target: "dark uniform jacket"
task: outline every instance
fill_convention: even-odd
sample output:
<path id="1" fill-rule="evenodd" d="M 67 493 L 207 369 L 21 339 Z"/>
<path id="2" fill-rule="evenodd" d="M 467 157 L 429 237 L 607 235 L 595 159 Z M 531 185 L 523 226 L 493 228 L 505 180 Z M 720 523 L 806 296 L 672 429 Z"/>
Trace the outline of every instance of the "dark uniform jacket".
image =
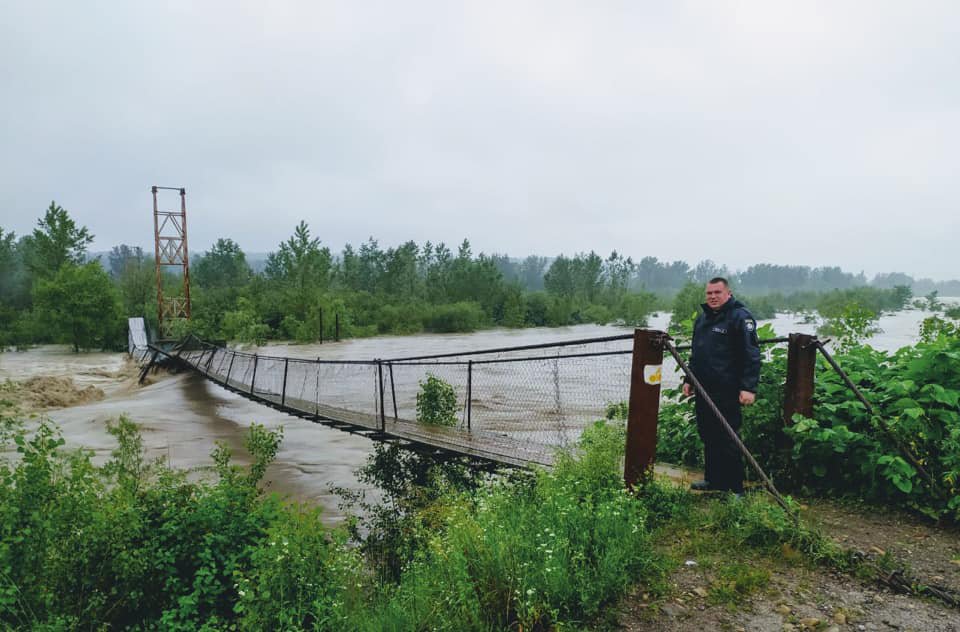
<path id="1" fill-rule="evenodd" d="M 755 320 L 743 304 L 732 297 L 716 312 L 705 304 L 701 305 L 703 312 L 695 319 L 692 349 L 689 365 L 693 373 L 708 391 L 729 390 L 756 392 L 760 370 L 760 352 Z"/>

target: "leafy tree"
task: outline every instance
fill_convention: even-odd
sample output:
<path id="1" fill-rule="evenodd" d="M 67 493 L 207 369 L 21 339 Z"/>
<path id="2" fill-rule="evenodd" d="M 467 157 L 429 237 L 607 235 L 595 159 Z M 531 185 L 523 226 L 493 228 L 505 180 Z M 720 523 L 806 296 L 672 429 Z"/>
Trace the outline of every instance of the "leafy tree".
<path id="1" fill-rule="evenodd" d="M 115 279 L 120 278 L 127 266 L 132 264 L 135 265 L 144 259 L 143 249 L 138 246 L 132 247 L 126 244 L 121 244 L 113 247 L 108 255 L 109 273 Z"/>
<path id="2" fill-rule="evenodd" d="M 674 299 L 669 327 L 670 331 L 683 331 L 683 333 L 691 333 L 692 329 L 688 326 L 700 311 L 700 306 L 705 300 L 704 285 L 691 281 L 684 286 Z"/>
<path id="3" fill-rule="evenodd" d="M 419 280 L 417 266 L 419 247 L 412 241 L 408 241 L 399 247 L 388 249 L 383 258 L 384 264 L 383 268 L 382 289 L 388 295 L 400 297 L 413 297 L 419 294 L 418 288 Z"/>
<path id="4" fill-rule="evenodd" d="M 295 229 L 293 236 L 281 244 L 278 251 L 269 255 L 264 278 L 277 284 L 280 293 L 276 300 L 284 316 L 292 316 L 302 321 L 309 317 L 318 310 L 321 293 L 329 287 L 332 276 L 332 255 L 327 247 L 320 248 L 320 239 L 311 237 L 309 228 L 305 221 L 301 221 Z"/>
<path id="5" fill-rule="evenodd" d="M 530 291 L 536 291 L 544 288 L 544 276 L 548 261 L 546 257 L 534 255 L 528 255 L 520 265 L 520 278 L 524 288 Z"/>
<path id="6" fill-rule="evenodd" d="M 722 277 L 729 278 L 730 274 L 725 266 L 717 264 L 710 259 L 706 259 L 699 262 L 693 270 L 692 275 L 693 281 L 705 285 L 711 278 Z"/>
<path id="7" fill-rule="evenodd" d="M 611 294 L 615 297 L 626 291 L 630 280 L 634 274 L 636 267 L 631 257 L 624 257 L 614 250 L 603 264 L 602 277 Z"/>
<path id="8" fill-rule="evenodd" d="M 911 288 L 906 285 L 897 285 L 893 287 L 893 293 L 894 295 L 893 300 L 896 305 L 896 309 L 902 309 L 908 305 L 913 295 Z"/>
<path id="9" fill-rule="evenodd" d="M 67 211 L 52 201 L 43 218 L 38 221 L 38 228 L 35 229 L 27 242 L 27 266 L 35 278 L 47 278 L 53 275 L 66 263 L 83 264 L 87 248 L 94 238 L 85 227 L 78 227 Z"/>
<path id="10" fill-rule="evenodd" d="M 219 288 L 240 288 L 248 283 L 252 275 L 252 271 L 246 260 L 245 254 L 236 242 L 228 238 L 220 238 L 192 267 L 193 279 L 198 285 L 208 289 Z"/>
<path id="11" fill-rule="evenodd" d="M 135 254 L 134 258 L 127 259 L 116 279 L 116 283 L 120 293 L 123 313 L 127 316 L 145 316 L 152 315 L 156 310 L 156 271 L 152 257 L 148 259 L 142 255 L 142 251 Z M 138 247 L 135 251 L 141 251 Z"/>
<path id="12" fill-rule="evenodd" d="M 116 290 L 109 277 L 97 261 L 82 265 L 63 265 L 51 278 L 38 280 L 33 292 L 35 313 L 39 325 L 53 333 L 57 339 L 72 345 L 75 351 L 97 347 L 106 348 L 122 340 L 122 323 L 119 312 L 119 302 Z"/>

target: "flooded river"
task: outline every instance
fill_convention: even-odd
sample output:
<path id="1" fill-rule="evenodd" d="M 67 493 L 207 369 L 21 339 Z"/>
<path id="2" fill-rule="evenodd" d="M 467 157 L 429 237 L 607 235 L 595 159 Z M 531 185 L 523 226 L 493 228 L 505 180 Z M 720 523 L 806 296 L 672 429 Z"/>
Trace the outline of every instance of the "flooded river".
<path id="1" fill-rule="evenodd" d="M 105 399 L 46 413 L 61 426 L 69 444 L 94 450 L 98 459 L 106 459 L 115 444 L 105 430 L 107 421 L 125 413 L 142 427 L 145 445 L 152 456 L 165 456 L 173 467 L 194 468 L 210 464 L 209 454 L 218 440 L 232 447 L 241 463 L 246 458 L 241 445 L 246 428 L 253 422 L 284 429 L 284 443 L 268 475 L 273 489 L 291 498 L 321 505 L 331 523 L 340 519 L 338 500 L 330 491 L 330 485 L 361 490 L 354 473 L 371 451 L 370 440 L 301 420 L 244 399 L 192 374 L 158 375 L 153 383 L 140 388 L 135 382 L 135 369 L 122 354 L 90 353 L 73 354 L 66 348 L 47 346 L 23 352 L 0 353 L 0 380 L 23 380 L 32 376 L 70 376 L 81 386 L 93 385 L 105 391 Z M 629 329 L 606 326 L 586 325 L 570 327 L 483 331 L 471 334 L 430 334 L 370 338 L 319 345 L 272 344 L 249 350 L 262 354 L 307 358 L 340 359 L 386 358 L 533 344 L 630 333 Z M 913 310 L 882 317 L 879 324 L 884 331 L 869 342 L 878 349 L 893 350 L 915 341 L 920 323 L 929 314 Z M 798 322 L 794 315 L 782 315 L 772 321 L 778 336 L 793 332 L 814 333 L 815 325 Z M 664 328 L 670 316 L 661 313 L 651 320 L 650 328 Z M 669 384 L 678 378 L 666 366 L 665 381 Z"/>

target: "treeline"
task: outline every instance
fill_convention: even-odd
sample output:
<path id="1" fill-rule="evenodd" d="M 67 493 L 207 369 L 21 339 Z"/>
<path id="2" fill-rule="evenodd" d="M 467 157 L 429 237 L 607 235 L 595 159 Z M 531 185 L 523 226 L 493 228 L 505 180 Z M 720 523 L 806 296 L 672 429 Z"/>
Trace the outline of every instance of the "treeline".
<path id="1" fill-rule="evenodd" d="M 676 323 L 686 320 L 702 300 L 703 283 L 714 276 L 727 276 L 739 296 L 747 298 L 757 317 L 771 317 L 775 311 L 819 310 L 825 314 L 853 301 L 875 313 L 903 307 L 911 296 L 906 286 L 880 290 L 866 285 L 866 278 L 833 267 L 815 268 L 758 264 L 736 274 L 708 260 L 691 267 L 683 261 L 663 262 L 652 256 L 635 261 L 615 251 L 605 258 L 593 252 L 549 259 L 537 256 L 515 259 L 503 254 L 475 254 L 466 239 L 454 251 L 443 243 L 407 243 L 384 249 L 373 239 L 335 254 L 302 221 L 256 273 L 236 241 L 220 238 L 207 252 L 193 258 L 191 269 L 192 320 L 172 333 L 182 335 L 186 327 L 204 337 L 259 342 L 273 337 L 303 341 L 332 338 L 338 322 L 341 337 L 408 333 L 470 331 L 485 327 L 561 326 L 582 323 L 644 325 L 652 311 L 673 308 Z M 126 341 L 125 317 L 142 315 L 156 328 L 156 277 L 154 259 L 137 247 L 118 245 L 105 257 L 90 257 L 86 250 L 94 238 L 86 227 L 77 226 L 66 210 L 52 202 L 32 233 L 19 237 L 0 228 L 0 346 L 54 342 L 70 343 L 76 348 L 122 348 Z M 183 293 L 179 277 L 162 276 L 165 297 Z"/>
<path id="2" fill-rule="evenodd" d="M 631 263 L 615 253 L 603 261 L 594 254 L 557 258 L 543 275 L 544 289 L 532 291 L 501 273 L 496 257 L 474 253 L 467 239 L 454 252 L 443 243 L 418 245 L 412 241 L 384 250 L 373 238 L 356 248 L 348 244 L 337 257 L 301 222 L 268 258 L 263 273 L 253 273 L 240 246 L 230 239 L 220 239 L 191 265 L 192 320 L 186 327 L 205 337 L 260 341 L 274 337 L 307 341 L 332 337 L 338 320 L 342 337 L 394 333 L 470 331 L 484 327 L 556 326 L 590 322 L 641 325 L 658 305 L 655 294 L 630 289 L 624 272 Z M 124 318 L 143 315 L 156 329 L 155 261 L 138 247 L 114 246 L 104 267 L 99 258 L 88 261 L 87 248 L 94 238 L 87 228 L 77 226 L 66 210 L 52 202 L 33 233 L 20 237 L 0 229 L 0 345 L 64 342 L 79 348 L 121 348 L 126 342 Z M 164 296 L 175 296 L 184 292 L 178 277 L 164 275 Z"/>

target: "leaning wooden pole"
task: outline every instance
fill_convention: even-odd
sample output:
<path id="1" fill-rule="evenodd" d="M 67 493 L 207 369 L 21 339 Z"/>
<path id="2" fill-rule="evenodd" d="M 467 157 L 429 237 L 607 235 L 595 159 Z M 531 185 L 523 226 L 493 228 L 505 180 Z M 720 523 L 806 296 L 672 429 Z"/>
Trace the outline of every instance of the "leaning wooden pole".
<path id="1" fill-rule="evenodd" d="M 626 438 L 624 479 L 628 487 L 632 488 L 652 467 L 655 457 L 663 356 L 663 332 L 640 329 L 636 329 L 634 336 L 629 407 Z"/>

